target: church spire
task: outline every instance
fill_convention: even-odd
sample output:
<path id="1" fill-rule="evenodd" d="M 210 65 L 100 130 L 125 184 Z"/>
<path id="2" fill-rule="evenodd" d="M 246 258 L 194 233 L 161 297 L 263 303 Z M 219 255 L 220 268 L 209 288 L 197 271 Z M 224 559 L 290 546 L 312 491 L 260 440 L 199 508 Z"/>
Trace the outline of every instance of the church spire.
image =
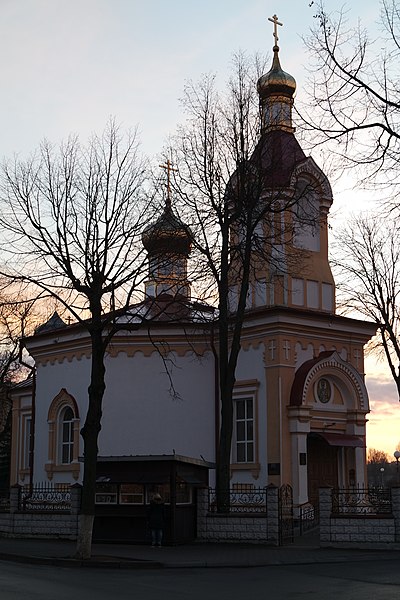
<path id="1" fill-rule="evenodd" d="M 294 78 L 283 70 L 280 64 L 279 56 L 278 35 L 278 30 L 277 26 L 283 26 L 283 23 L 279 22 L 276 14 L 272 17 L 267 19 L 274 24 L 274 30 L 273 34 L 274 40 L 273 52 L 274 54 L 271 68 L 269 72 L 259 78 L 257 85 L 257 89 L 260 97 L 261 121 L 262 119 L 261 128 L 262 133 L 274 129 L 281 129 L 287 131 L 293 132 L 292 119 L 293 96 L 296 88 L 296 83 Z"/>

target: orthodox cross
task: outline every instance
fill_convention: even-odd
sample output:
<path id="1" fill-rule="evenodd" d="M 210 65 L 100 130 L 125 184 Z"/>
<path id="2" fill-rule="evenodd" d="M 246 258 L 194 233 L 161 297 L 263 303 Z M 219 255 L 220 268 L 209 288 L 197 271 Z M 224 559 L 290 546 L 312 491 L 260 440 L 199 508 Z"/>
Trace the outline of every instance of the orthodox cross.
<path id="1" fill-rule="evenodd" d="M 278 46 L 278 30 L 277 25 L 283 26 L 283 23 L 279 22 L 278 19 L 277 15 L 276 14 L 271 18 L 269 18 L 267 19 L 273 23 L 274 23 L 274 31 L 273 35 L 275 39 L 275 46 Z"/>
<path id="2" fill-rule="evenodd" d="M 171 206 L 171 201 L 170 194 L 171 188 L 170 183 L 171 175 L 171 171 L 173 171 L 177 172 L 178 170 L 172 167 L 172 163 L 168 158 L 165 165 L 159 165 L 159 166 L 167 171 L 167 195 L 166 204 L 169 209 Z"/>
<path id="3" fill-rule="evenodd" d="M 275 358 L 275 351 L 277 347 L 276 348 L 275 340 L 272 340 L 269 345 L 270 356 L 271 360 L 274 360 Z"/>
<path id="4" fill-rule="evenodd" d="M 289 360 L 290 356 L 290 342 L 287 340 L 286 339 L 283 345 L 283 349 L 285 354 L 285 359 L 288 360 Z"/>

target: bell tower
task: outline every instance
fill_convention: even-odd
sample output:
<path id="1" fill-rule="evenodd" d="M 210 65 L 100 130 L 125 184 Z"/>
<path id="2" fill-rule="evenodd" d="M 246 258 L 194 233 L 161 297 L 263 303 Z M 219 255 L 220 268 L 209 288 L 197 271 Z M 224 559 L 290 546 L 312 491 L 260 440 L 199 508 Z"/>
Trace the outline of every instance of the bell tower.
<path id="1" fill-rule="evenodd" d="M 259 78 L 257 85 L 260 108 L 260 138 L 250 159 L 251 166 L 256 173 L 260 188 L 259 201 L 265 216 L 258 226 L 258 240 L 264 239 L 264 249 L 259 261 L 255 261 L 249 293 L 248 308 L 267 306 L 282 306 L 335 313 L 335 286 L 328 258 L 328 232 L 327 217 L 333 200 L 331 188 L 328 179 L 312 158 L 306 156 L 295 136 L 292 115 L 296 83 L 294 78 L 283 70 L 280 63 L 277 28 L 282 25 L 275 14 L 270 20 L 274 25 L 273 61 L 270 70 Z"/>

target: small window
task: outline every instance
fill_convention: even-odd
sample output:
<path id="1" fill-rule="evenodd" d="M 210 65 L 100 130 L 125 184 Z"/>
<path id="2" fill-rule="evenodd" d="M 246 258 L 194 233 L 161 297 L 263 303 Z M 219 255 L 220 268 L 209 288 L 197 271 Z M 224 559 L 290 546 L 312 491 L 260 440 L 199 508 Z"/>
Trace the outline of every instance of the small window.
<path id="1" fill-rule="evenodd" d="M 143 485 L 139 484 L 120 484 L 119 503 L 121 504 L 125 504 L 142 505 L 144 502 L 144 490 Z"/>
<path id="2" fill-rule="evenodd" d="M 296 278 L 292 278 L 292 304 L 296 306 L 303 306 L 304 304 L 304 282 L 302 279 Z"/>
<path id="3" fill-rule="evenodd" d="M 95 501 L 96 504 L 117 504 L 118 493 L 118 489 L 117 484 L 101 483 L 96 484 Z"/>
<path id="4" fill-rule="evenodd" d="M 165 504 L 170 504 L 170 488 L 169 484 L 155 484 L 146 486 L 146 503 L 150 503 L 152 499 L 155 494 L 160 494 L 162 499 Z"/>
<path id="5" fill-rule="evenodd" d="M 330 284 L 322 283 L 322 309 L 325 310 L 332 311 L 333 309 L 333 286 Z"/>
<path id="6" fill-rule="evenodd" d="M 192 501 L 192 490 L 190 486 L 186 483 L 182 482 L 177 484 L 176 493 L 176 503 L 177 505 L 182 504 L 190 504 Z"/>

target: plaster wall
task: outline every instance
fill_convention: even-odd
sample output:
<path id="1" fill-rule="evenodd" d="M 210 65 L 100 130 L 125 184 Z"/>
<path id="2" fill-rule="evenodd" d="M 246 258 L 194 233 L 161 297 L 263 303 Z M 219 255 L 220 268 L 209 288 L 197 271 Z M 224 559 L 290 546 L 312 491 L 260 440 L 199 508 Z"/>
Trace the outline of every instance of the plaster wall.
<path id="1" fill-rule="evenodd" d="M 129 358 L 124 352 L 106 359 L 106 389 L 103 401 L 102 428 L 99 437 L 99 456 L 166 454 L 176 453 L 197 458 L 201 456 L 210 461 L 215 461 L 214 396 L 214 361 L 211 353 L 199 359 L 191 352 L 182 357 L 170 354 L 165 364 L 157 351 L 146 357 L 140 352 Z M 88 404 L 88 387 L 90 372 L 90 359 L 83 358 L 39 366 L 37 378 L 35 456 L 34 481 L 43 481 L 48 478 L 44 468 L 49 456 L 49 436 L 48 413 L 52 401 L 63 387 L 77 401 L 81 428 L 85 420 Z M 54 474 L 54 482 L 70 480 L 69 474 Z M 80 436 L 79 456 L 83 455 L 83 443 Z M 176 393 L 175 397 L 171 388 L 171 381 Z M 82 468 L 78 482 L 82 480 Z M 169 371 L 170 379 L 167 375 L 166 367 Z"/>
<path id="2" fill-rule="evenodd" d="M 39 482 L 48 480 L 44 467 L 49 459 L 49 429 L 48 416 L 50 404 L 63 387 L 75 399 L 79 409 L 80 425 L 82 427 L 87 412 L 88 402 L 88 387 L 90 372 L 90 359 L 83 357 L 79 360 L 75 360 L 43 364 L 38 364 L 37 377 L 35 423 L 35 448 L 34 471 L 34 481 Z M 65 475 L 55 475 L 54 482 L 67 480 Z M 79 435 L 79 455 L 82 456 L 83 450 L 83 441 Z"/>
<path id="3" fill-rule="evenodd" d="M 199 358 L 191 352 L 182 357 L 178 357 L 171 352 L 165 365 L 158 352 L 154 352 L 149 358 L 138 352 L 132 358 L 123 353 L 107 361 L 106 392 L 103 405 L 103 425 L 99 440 L 99 455 L 127 455 L 170 454 L 174 453 L 197 458 L 202 455 L 206 460 L 214 461 L 214 361 L 211 354 Z M 169 371 L 170 379 L 165 370 Z"/>

